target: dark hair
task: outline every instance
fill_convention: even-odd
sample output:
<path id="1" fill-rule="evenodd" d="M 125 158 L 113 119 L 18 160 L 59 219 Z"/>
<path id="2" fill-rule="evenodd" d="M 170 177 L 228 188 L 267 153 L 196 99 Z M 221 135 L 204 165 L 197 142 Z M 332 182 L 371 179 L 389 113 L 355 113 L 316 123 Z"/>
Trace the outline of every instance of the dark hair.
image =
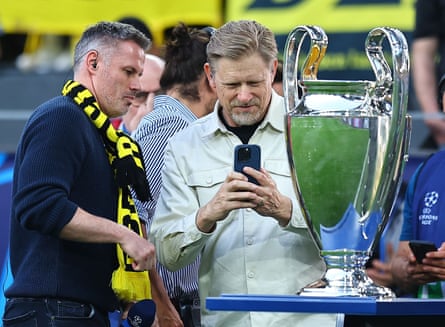
<path id="1" fill-rule="evenodd" d="M 150 29 L 144 21 L 138 18 L 133 16 L 128 16 L 130 17 L 124 17 L 120 19 L 119 18 L 119 22 L 131 25 L 140 31 L 149 39 L 153 41 L 153 35 Z"/>
<path id="2" fill-rule="evenodd" d="M 111 49 L 115 49 L 118 42 L 127 41 L 133 41 L 141 47 L 144 51 L 148 50 L 151 45 L 151 40 L 147 38 L 144 34 L 134 27 L 130 25 L 118 22 L 100 22 L 87 28 L 83 33 L 74 50 L 74 71 L 81 60 L 89 51 L 94 50 L 104 52 Z"/>
<path id="3" fill-rule="evenodd" d="M 160 80 L 161 89 L 165 92 L 173 87 L 177 87 L 182 96 L 195 101 L 199 100 L 198 82 L 200 78 L 204 73 L 203 65 L 207 62 L 206 48 L 210 38 L 210 33 L 206 30 L 202 30 L 195 28 L 190 28 L 181 22 L 174 27 L 169 38 L 166 42 L 165 53 L 165 65 L 163 73 Z"/>
<path id="4" fill-rule="evenodd" d="M 278 83 L 283 82 L 283 62 L 282 60 L 278 60 L 277 70 L 274 79 L 273 83 Z"/>

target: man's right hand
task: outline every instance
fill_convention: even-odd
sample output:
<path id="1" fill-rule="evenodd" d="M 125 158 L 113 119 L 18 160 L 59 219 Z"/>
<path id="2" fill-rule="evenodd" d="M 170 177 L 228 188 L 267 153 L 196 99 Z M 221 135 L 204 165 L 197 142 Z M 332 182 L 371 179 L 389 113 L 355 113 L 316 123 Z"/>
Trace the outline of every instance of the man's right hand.
<path id="1" fill-rule="evenodd" d="M 430 281 L 445 281 L 445 241 L 437 251 L 428 252 L 422 262 L 422 269 L 425 274 L 429 277 Z"/>
<path id="2" fill-rule="evenodd" d="M 156 253 L 154 245 L 146 239 L 140 236 L 123 225 L 122 227 L 127 229 L 130 232 L 123 239 L 120 245 L 125 253 L 133 259 L 132 268 L 136 271 L 146 271 L 151 270 L 156 268 Z"/>
<path id="3" fill-rule="evenodd" d="M 209 233 L 214 229 L 217 221 L 224 220 L 232 210 L 242 208 L 256 208 L 258 204 L 258 197 L 255 193 L 255 188 L 260 187 L 250 182 L 244 174 L 237 172 L 230 172 L 218 191 L 212 199 L 207 204 L 200 208 L 197 214 L 196 221 L 197 226 L 202 232 Z"/>

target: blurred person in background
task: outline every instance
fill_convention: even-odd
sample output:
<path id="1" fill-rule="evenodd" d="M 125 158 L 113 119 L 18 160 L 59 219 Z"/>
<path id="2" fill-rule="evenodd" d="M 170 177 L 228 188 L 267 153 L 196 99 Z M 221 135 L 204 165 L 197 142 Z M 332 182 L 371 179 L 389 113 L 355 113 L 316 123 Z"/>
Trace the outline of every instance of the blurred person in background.
<path id="1" fill-rule="evenodd" d="M 147 178 L 151 186 L 152 200 L 146 202 L 136 201 L 137 208 L 141 216 L 150 226 L 162 183 L 161 176 L 161 169 L 163 165 L 163 153 L 169 139 L 179 131 L 185 128 L 193 121 L 211 112 L 216 101 L 216 93 L 210 86 L 203 69 L 207 60 L 206 49 L 207 44 L 213 31 L 210 26 L 203 29 L 190 28 L 180 22 L 173 30 L 166 44 L 165 53 L 166 64 L 160 82 L 162 92 L 154 97 L 154 107 L 152 112 L 145 116 L 132 136 L 141 145 L 146 167 Z M 199 264 L 199 257 L 194 262 L 175 272 L 168 271 L 163 265 L 158 263 L 158 269 L 171 300 L 181 316 L 185 327 L 195 327 L 200 326 L 200 304 L 197 281 Z"/>
<path id="2" fill-rule="evenodd" d="M 165 61 L 159 57 L 151 54 L 146 54 L 146 57 L 144 65 L 144 71 L 140 81 L 141 83 L 141 90 L 136 93 L 135 98 L 127 113 L 120 118 L 116 119 L 113 123 L 117 128 L 122 130 L 128 134 L 130 134 L 135 131 L 141 120 L 144 116 L 153 110 L 153 99 L 155 95 L 160 89 L 160 79 L 165 65 Z"/>
<path id="3" fill-rule="evenodd" d="M 152 45 L 149 50 L 148 48 L 148 53 L 152 54 L 156 56 L 163 57 L 163 51 L 162 46 L 158 45 L 158 40 L 155 40 L 152 31 L 146 22 L 142 19 L 138 17 L 134 16 L 126 16 L 121 18 L 117 21 L 128 24 L 133 26 L 139 30 L 148 38 L 152 41 Z"/>
<path id="4" fill-rule="evenodd" d="M 273 85 L 272 85 L 274 89 L 277 93 L 278 94 L 282 96 L 284 95 L 283 88 L 283 64 L 282 60 L 279 60 L 278 62 L 277 71 L 273 81 Z"/>
<path id="5" fill-rule="evenodd" d="M 144 105 L 146 102 L 145 91 L 153 92 L 157 91 L 159 88 L 159 81 L 164 65 L 163 59 L 158 56 L 159 50 L 154 45 L 152 32 L 148 25 L 141 19 L 135 16 L 126 16 L 119 19 L 119 22 L 131 25 L 143 33 L 146 37 L 152 41 L 152 45 L 147 52 L 146 61 L 144 65 L 144 71 L 148 69 L 147 73 L 143 74 L 141 82 L 146 89 L 147 90 L 138 93 L 136 98 L 126 115 L 112 119 L 112 123 L 115 128 L 120 129 L 129 134 L 131 134 L 137 126 L 144 115 L 152 110 L 152 104 Z"/>
<path id="6" fill-rule="evenodd" d="M 439 104 L 437 87 L 439 79 L 445 72 L 445 1 L 439 0 L 417 0 L 415 7 L 415 27 L 413 33 L 413 40 L 411 49 L 412 53 L 412 75 L 414 88 L 417 100 L 424 115 L 424 121 L 430 132 L 429 137 L 424 141 L 423 148 L 434 150 L 445 148 L 445 119 L 442 113 L 442 109 Z"/>
<path id="7" fill-rule="evenodd" d="M 402 230 L 399 241 L 398 250 L 392 261 L 391 270 L 394 282 L 403 293 L 420 298 L 445 298 L 445 232 L 444 208 L 441 204 L 445 191 L 443 185 L 443 169 L 445 162 L 445 148 L 436 152 L 423 161 L 410 178 L 405 196 Z M 419 240 L 432 242 L 438 250 L 430 252 L 423 261 L 417 262 L 408 242 L 412 240 Z M 445 75 L 442 75 L 438 88 L 439 99 L 443 99 L 445 88 Z M 445 103 L 441 102 L 442 109 Z"/>

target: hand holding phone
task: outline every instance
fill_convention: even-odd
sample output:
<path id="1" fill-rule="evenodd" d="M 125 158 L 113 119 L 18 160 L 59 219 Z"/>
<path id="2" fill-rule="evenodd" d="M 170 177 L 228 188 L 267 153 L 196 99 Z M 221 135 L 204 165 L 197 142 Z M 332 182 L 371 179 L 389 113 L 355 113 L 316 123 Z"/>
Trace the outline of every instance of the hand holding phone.
<path id="1" fill-rule="evenodd" d="M 255 169 L 260 171 L 261 165 L 261 151 L 259 145 L 253 144 L 243 144 L 235 146 L 234 155 L 234 170 L 242 173 L 247 176 L 249 181 L 258 185 L 258 181 L 254 178 L 248 175 L 243 172 L 243 168 L 247 166 Z"/>
<path id="2" fill-rule="evenodd" d="M 437 248 L 434 243 L 426 241 L 418 240 L 413 240 L 409 242 L 409 245 L 412 251 L 415 256 L 418 263 L 422 263 L 423 257 L 424 259 L 427 252 L 437 251 Z"/>

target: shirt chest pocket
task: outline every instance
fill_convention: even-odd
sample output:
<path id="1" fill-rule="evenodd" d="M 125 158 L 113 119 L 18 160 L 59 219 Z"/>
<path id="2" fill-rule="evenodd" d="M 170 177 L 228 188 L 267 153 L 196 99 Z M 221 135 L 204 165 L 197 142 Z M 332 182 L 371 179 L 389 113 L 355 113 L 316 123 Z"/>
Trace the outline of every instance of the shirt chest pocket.
<path id="1" fill-rule="evenodd" d="M 200 206 L 202 206 L 209 202 L 212 198 L 217 192 L 228 175 L 232 168 L 230 167 L 221 167 L 223 168 L 204 169 L 200 171 L 196 171 L 187 176 L 187 184 L 194 189 L 197 194 L 198 201 Z"/>
<path id="2" fill-rule="evenodd" d="M 201 170 L 193 172 L 187 176 L 187 184 L 195 190 L 200 206 L 202 206 L 209 202 L 219 189 L 229 173 L 233 170 L 233 167 L 229 166 L 225 167 L 221 167 L 208 169 L 204 168 Z M 286 160 L 282 160 L 266 159 L 264 162 L 264 167 L 271 175 L 278 187 L 281 193 L 291 197 L 295 197 L 293 185 L 290 173 L 289 164 Z"/>
<path id="3" fill-rule="evenodd" d="M 270 174 L 277 185 L 278 189 L 281 193 L 290 197 L 295 197 L 295 192 L 291 176 L 290 166 L 287 160 L 280 160 L 268 159 L 264 161 L 264 167 Z"/>
<path id="4" fill-rule="evenodd" d="M 290 170 L 289 161 L 285 160 L 266 159 L 264 162 L 264 168 L 271 174 L 284 177 L 284 178 L 288 178 L 291 177 Z"/>

